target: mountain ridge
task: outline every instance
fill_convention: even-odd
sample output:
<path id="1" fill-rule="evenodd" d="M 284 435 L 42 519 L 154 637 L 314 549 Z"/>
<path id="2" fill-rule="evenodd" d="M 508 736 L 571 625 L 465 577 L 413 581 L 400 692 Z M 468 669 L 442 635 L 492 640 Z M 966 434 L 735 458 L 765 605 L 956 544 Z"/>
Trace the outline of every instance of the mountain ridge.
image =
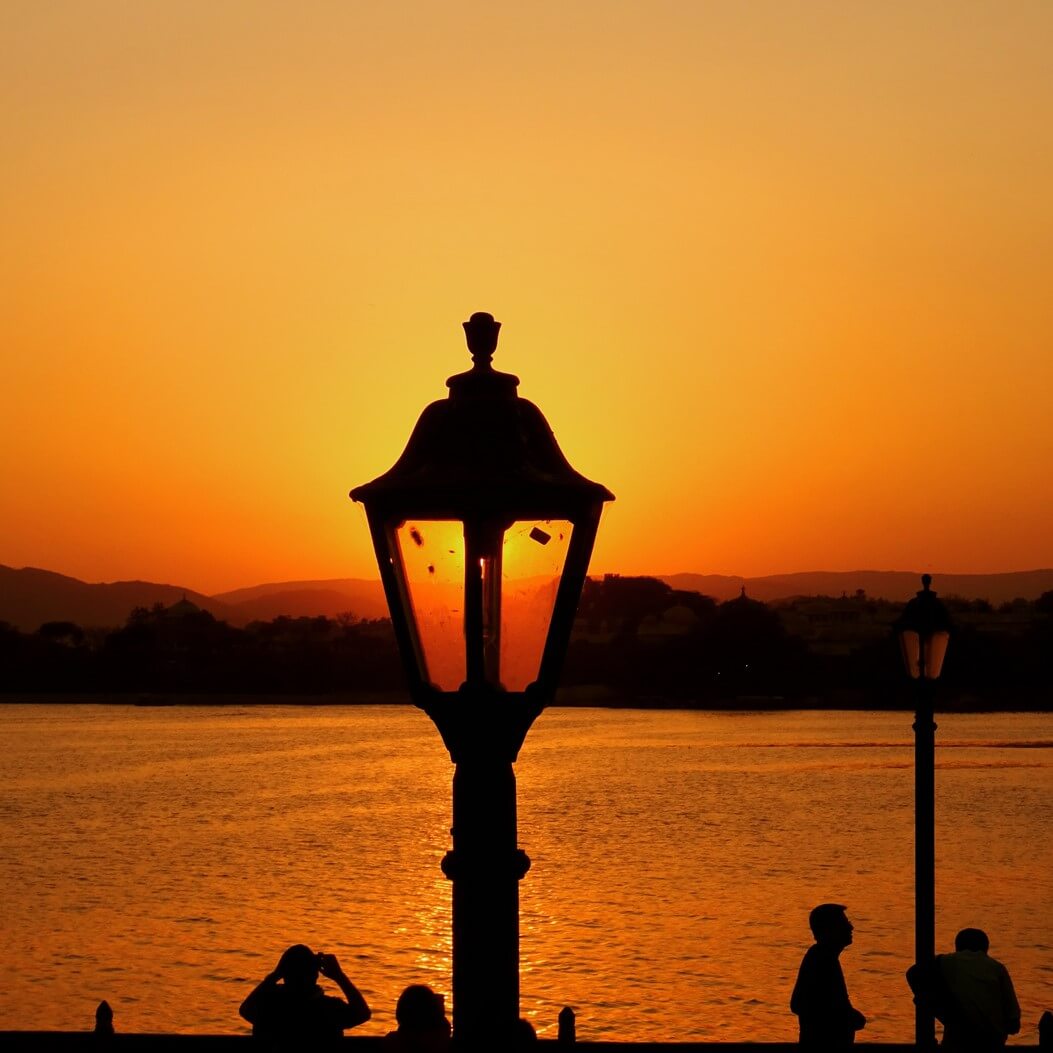
<path id="1" fill-rule="evenodd" d="M 174 603 L 184 597 L 215 616 L 240 627 L 254 620 L 270 620 L 279 616 L 332 616 L 348 612 L 359 618 L 386 617 L 387 610 L 379 580 L 343 578 L 271 582 L 209 595 L 178 585 L 137 580 L 94 584 L 37 567 L 13 568 L 0 564 L 0 618 L 23 631 L 35 631 L 43 622 L 70 621 L 85 627 L 114 627 L 124 623 L 132 608 Z M 754 577 L 683 572 L 651 575 L 680 590 L 701 592 L 721 602 L 739 595 L 743 586 L 750 597 L 767 603 L 801 596 L 854 594 L 859 588 L 872 598 L 902 603 L 918 590 L 920 575 L 915 571 L 810 571 Z M 1032 600 L 1053 588 L 1053 567 L 1032 570 L 987 574 L 933 574 L 934 584 L 940 595 L 985 600 L 998 604 L 1018 598 Z"/>
<path id="2" fill-rule="evenodd" d="M 51 621 L 70 621 L 85 627 L 123 625 L 131 610 L 138 606 L 148 607 L 159 602 L 168 606 L 185 597 L 218 618 L 226 618 L 228 611 L 226 605 L 194 590 L 175 585 L 137 580 L 106 583 L 87 583 L 76 578 L 40 568 L 29 567 L 17 569 L 0 565 L 0 621 L 5 621 L 24 631 L 34 631 L 40 624 Z"/>
<path id="3" fill-rule="evenodd" d="M 679 589 L 702 592 L 719 600 L 727 599 L 739 594 L 743 585 L 751 598 L 767 602 L 803 596 L 854 594 L 860 588 L 871 598 L 903 603 L 919 591 L 921 573 L 912 571 L 855 570 L 851 571 L 810 571 L 751 577 L 686 573 L 653 575 Z M 969 599 L 985 599 L 993 603 L 1003 603 L 1019 598 L 1033 600 L 1046 591 L 1053 590 L 1053 569 L 1043 568 L 1034 570 L 977 574 L 933 573 L 933 587 L 942 596 Z"/>

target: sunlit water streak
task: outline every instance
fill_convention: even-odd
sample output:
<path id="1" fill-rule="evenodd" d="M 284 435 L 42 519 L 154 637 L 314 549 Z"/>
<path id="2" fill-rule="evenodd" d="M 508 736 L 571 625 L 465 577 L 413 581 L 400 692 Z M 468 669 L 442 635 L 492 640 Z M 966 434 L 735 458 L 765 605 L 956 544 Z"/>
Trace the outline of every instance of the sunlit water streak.
<path id="1" fill-rule="evenodd" d="M 122 1031 L 242 1031 L 237 1005 L 287 944 L 302 940 L 337 954 L 375 1009 L 362 1034 L 389 1030 L 395 998 L 404 985 L 421 980 L 449 993 L 449 887 L 438 867 L 448 844 L 451 763 L 426 717 L 410 708 L 165 708 L 0 706 L 4 762 L 0 780 L 0 893 L 8 974 L 0 988 L 0 1028 L 84 1029 L 101 997 L 110 1000 Z M 911 716 L 891 713 L 718 713 L 555 709 L 545 713 L 531 732 L 518 763 L 521 843 L 534 863 L 522 886 L 522 1008 L 543 1034 L 553 1034 L 560 1006 L 576 1007 L 581 1038 L 777 1040 L 796 1037 L 787 1003 L 797 965 L 808 942 L 807 910 L 824 899 L 848 903 L 857 938 L 843 959 L 853 998 L 870 1019 L 867 1041 L 907 1041 L 913 1010 L 902 976 L 913 956 Z M 938 945 L 948 950 L 957 928 L 980 924 L 1013 974 L 1024 1011 L 1024 1040 L 1033 1042 L 1038 1014 L 1053 1003 L 1053 729 L 1046 715 L 940 716 L 937 786 Z"/>

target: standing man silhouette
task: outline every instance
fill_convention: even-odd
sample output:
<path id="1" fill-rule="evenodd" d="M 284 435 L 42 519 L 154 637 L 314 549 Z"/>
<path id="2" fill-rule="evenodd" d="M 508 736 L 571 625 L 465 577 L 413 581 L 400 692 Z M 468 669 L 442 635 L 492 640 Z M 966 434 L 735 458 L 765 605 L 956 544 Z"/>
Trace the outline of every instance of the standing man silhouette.
<path id="1" fill-rule="evenodd" d="M 809 917 L 809 924 L 816 942 L 804 955 L 790 1002 L 791 1011 L 799 1017 L 800 1045 L 804 1048 L 831 1053 L 846 1049 L 854 1043 L 855 1033 L 865 1027 L 866 1019 L 850 1002 L 839 956 L 852 941 L 853 926 L 845 914 L 846 908 L 841 904 L 824 903 L 813 909 Z"/>

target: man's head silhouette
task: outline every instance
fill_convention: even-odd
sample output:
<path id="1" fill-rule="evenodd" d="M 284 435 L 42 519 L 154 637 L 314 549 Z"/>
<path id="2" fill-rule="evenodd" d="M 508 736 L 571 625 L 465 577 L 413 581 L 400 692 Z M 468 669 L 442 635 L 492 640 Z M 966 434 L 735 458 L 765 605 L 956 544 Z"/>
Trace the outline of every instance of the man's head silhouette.
<path id="1" fill-rule="evenodd" d="M 817 943 L 844 948 L 852 942 L 853 926 L 847 918 L 845 905 L 830 903 L 824 903 L 814 908 L 809 915 L 809 925 Z"/>
<path id="2" fill-rule="evenodd" d="M 278 971 L 288 986 L 303 989 L 312 987 L 317 983 L 319 972 L 319 966 L 318 955 L 305 945 L 299 944 L 290 947 L 283 953 L 279 962 Z"/>
<path id="3" fill-rule="evenodd" d="M 965 928 L 958 933 L 955 938 L 955 951 L 975 951 L 985 953 L 989 950 L 989 939 L 984 931 L 974 928 Z"/>

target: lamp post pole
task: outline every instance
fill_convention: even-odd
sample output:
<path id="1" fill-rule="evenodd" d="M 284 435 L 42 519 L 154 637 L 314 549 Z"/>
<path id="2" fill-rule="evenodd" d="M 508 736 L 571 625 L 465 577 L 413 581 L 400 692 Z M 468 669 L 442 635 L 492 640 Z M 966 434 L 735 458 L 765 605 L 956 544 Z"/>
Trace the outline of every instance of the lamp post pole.
<path id="1" fill-rule="evenodd" d="M 895 626 L 907 675 L 911 679 L 914 691 L 915 718 L 913 728 L 915 739 L 914 771 L 915 865 L 915 962 L 923 968 L 935 961 L 935 737 L 934 702 L 936 681 L 940 674 L 950 635 L 950 620 L 946 609 L 931 589 L 931 575 L 922 575 L 923 587 L 905 607 Z M 916 1002 L 915 1021 L 915 1041 L 917 1050 L 928 1050 L 935 1046 L 935 1019 L 929 1007 Z"/>
<path id="2" fill-rule="evenodd" d="M 935 956 L 935 734 L 937 727 L 934 718 L 933 681 L 920 676 L 915 685 L 915 720 L 913 726 L 915 741 L 914 771 L 915 779 L 915 960 L 918 964 L 931 962 Z M 915 1017 L 916 1046 L 919 1051 L 935 1046 L 935 1020 L 930 1007 L 917 1003 Z"/>
<path id="3" fill-rule="evenodd" d="M 439 730 L 455 764 L 452 791 L 452 849 L 442 858 L 442 871 L 452 883 L 452 943 L 455 1034 L 459 1048 L 473 1050 L 493 1047 L 511 1039 L 509 1030 L 519 1016 L 519 884 L 531 866 L 528 855 L 518 847 L 515 760 L 526 733 L 542 706 L 523 702 L 512 704 L 484 686 L 462 692 L 454 705 L 438 702 L 426 708 Z"/>
<path id="4" fill-rule="evenodd" d="M 442 860 L 443 873 L 452 881 L 452 915 L 453 995 L 458 1043 L 473 1049 L 510 1039 L 506 1029 L 519 1017 L 519 884 L 529 868 L 531 860 L 517 845 L 516 783 L 512 762 L 500 757 L 477 756 L 458 761 L 453 779 L 453 806 L 452 849 Z"/>

